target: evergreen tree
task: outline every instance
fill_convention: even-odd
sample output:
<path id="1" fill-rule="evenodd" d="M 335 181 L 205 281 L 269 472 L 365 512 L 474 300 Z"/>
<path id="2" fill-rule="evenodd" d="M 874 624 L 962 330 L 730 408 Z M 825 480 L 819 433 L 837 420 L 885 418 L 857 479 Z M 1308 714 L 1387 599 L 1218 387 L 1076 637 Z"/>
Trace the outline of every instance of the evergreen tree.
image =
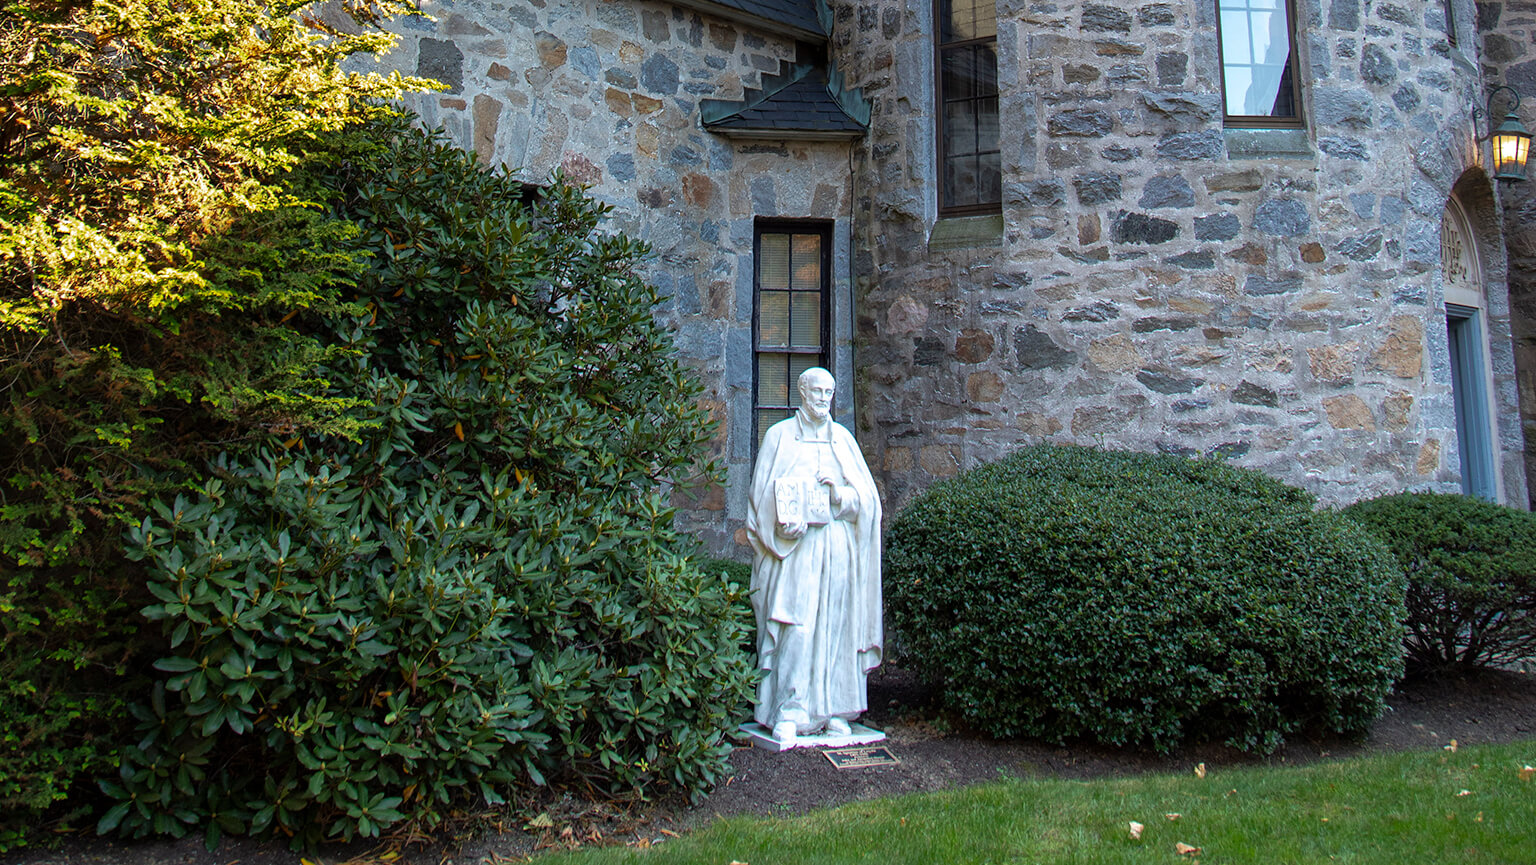
<path id="1" fill-rule="evenodd" d="M 121 716 L 115 683 L 132 665 L 132 612 L 142 604 L 142 572 L 120 565 L 120 532 L 143 515 L 151 496 L 183 482 L 208 454 L 233 444 L 310 429 L 349 434 L 348 402 L 313 374 L 327 352 L 318 341 L 283 324 L 295 311 L 340 309 L 340 291 L 360 269 L 355 253 L 334 250 L 356 228 L 306 204 L 290 175 L 323 142 L 391 111 L 384 101 L 421 82 L 342 69 L 346 58 L 384 50 L 391 40 L 377 25 L 390 15 L 415 11 L 411 0 L 347 0 L 319 5 L 241 0 L 6 0 L 0 10 L 0 814 L 20 822 L 66 794 L 72 778 L 97 773 L 108 759 L 100 722 Z"/>

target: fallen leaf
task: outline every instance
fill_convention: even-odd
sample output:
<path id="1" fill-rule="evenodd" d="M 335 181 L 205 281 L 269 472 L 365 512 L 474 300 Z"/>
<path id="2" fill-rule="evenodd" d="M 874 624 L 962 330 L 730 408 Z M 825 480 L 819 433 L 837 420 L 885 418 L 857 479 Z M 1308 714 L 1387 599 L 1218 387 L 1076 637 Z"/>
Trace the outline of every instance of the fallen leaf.
<path id="1" fill-rule="evenodd" d="M 1442 747 L 1443 749 L 1451 752 L 1452 753 L 1456 753 L 1458 749 L 1458 741 L 1455 739 L 1451 739 L 1448 745 Z"/>
<path id="2" fill-rule="evenodd" d="M 735 860 L 732 860 L 730 865 L 748 865 L 748 863 Z"/>
<path id="3" fill-rule="evenodd" d="M 1195 776 L 1200 779 L 1204 779 L 1207 774 L 1206 764 L 1200 762 L 1194 769 Z"/>
<path id="4" fill-rule="evenodd" d="M 681 837 L 677 832 L 672 831 L 665 828 L 659 828 L 659 831 L 663 834 L 674 838 Z"/>
<path id="5" fill-rule="evenodd" d="M 1129 821 L 1129 832 L 1131 840 L 1140 840 L 1145 827 L 1143 824 L 1135 821 Z"/>
<path id="6" fill-rule="evenodd" d="M 1173 812 L 1163 814 L 1168 821 L 1176 821 L 1182 817 L 1182 813 Z"/>
<path id="7" fill-rule="evenodd" d="M 1463 797 L 1467 796 L 1472 795 L 1471 791 L 1467 789 L 1462 789 L 1455 795 L 1458 797 Z"/>
<path id="8" fill-rule="evenodd" d="M 1175 846 L 1176 851 L 1180 856 L 1200 853 L 1202 848 L 1189 845 L 1179 841 Z"/>
<path id="9" fill-rule="evenodd" d="M 1536 768 L 1529 765 L 1524 765 L 1518 772 L 1518 776 L 1521 781 L 1529 782 L 1536 777 Z"/>
<path id="10" fill-rule="evenodd" d="M 526 824 L 527 828 L 534 829 L 542 829 L 553 828 L 554 824 L 552 818 L 546 813 L 542 813 L 532 819 Z"/>
<path id="11" fill-rule="evenodd" d="M 1484 812 L 1479 811 L 1474 822 L 1481 823 L 1484 821 Z"/>

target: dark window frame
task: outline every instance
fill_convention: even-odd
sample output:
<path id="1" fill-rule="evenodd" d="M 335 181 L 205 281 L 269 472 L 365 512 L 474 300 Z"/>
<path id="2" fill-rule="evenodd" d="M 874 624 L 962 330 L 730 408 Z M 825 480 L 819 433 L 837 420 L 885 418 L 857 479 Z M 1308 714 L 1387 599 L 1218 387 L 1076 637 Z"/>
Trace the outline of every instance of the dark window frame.
<path id="1" fill-rule="evenodd" d="M 941 217 L 951 217 L 994 214 L 1002 211 L 1001 178 L 999 184 L 999 196 L 997 201 L 960 205 L 945 205 L 948 191 L 945 180 L 947 160 L 946 133 L 947 116 L 945 94 L 944 60 L 946 52 L 966 49 L 981 45 L 991 45 L 995 59 L 997 42 L 996 27 L 992 36 L 944 42 L 947 18 L 951 0 L 934 0 L 933 9 L 934 63 L 935 145 L 936 161 L 936 187 L 938 195 L 938 212 Z M 1001 114 L 1000 105 L 1001 87 L 994 98 L 999 101 L 998 117 L 999 121 L 998 150 L 1001 163 Z M 978 101 L 987 97 L 971 97 L 970 101 Z M 994 68 L 994 81 L 998 72 Z"/>
<path id="2" fill-rule="evenodd" d="M 827 369 L 836 377 L 836 371 L 832 369 L 832 344 L 833 338 L 831 308 L 832 282 L 832 243 L 834 223 L 828 220 L 806 219 L 770 219 L 758 218 L 754 224 L 752 268 L 753 272 L 752 305 L 752 408 L 751 417 L 752 457 L 755 464 L 760 441 L 761 411 L 792 411 L 798 408 L 796 381 L 788 382 L 788 398 L 792 405 L 766 405 L 759 402 L 761 395 L 761 367 L 759 360 L 763 354 L 816 356 L 815 365 Z M 761 248 L 763 236 L 772 234 L 814 234 L 820 236 L 820 345 L 817 349 L 763 345 L 761 338 Z"/>
<path id="3" fill-rule="evenodd" d="M 1493 413 L 1486 391 L 1488 366 L 1485 356 L 1485 317 L 1482 309 L 1446 302 L 1445 311 L 1452 383 L 1453 407 L 1463 494 L 1497 502 L 1497 445 L 1494 440 Z"/>
<path id="4" fill-rule="evenodd" d="M 1236 115 L 1227 113 L 1227 80 L 1225 56 L 1225 48 L 1222 37 L 1222 0 L 1212 0 L 1215 8 L 1218 55 L 1218 65 L 1221 81 L 1221 98 L 1224 126 L 1228 128 L 1289 129 L 1305 128 L 1300 69 L 1299 47 L 1296 24 L 1296 3 L 1292 0 L 1279 0 L 1284 4 L 1287 36 L 1289 42 L 1288 75 L 1283 75 L 1282 82 L 1289 89 L 1294 112 L 1292 118 L 1269 115 Z"/>

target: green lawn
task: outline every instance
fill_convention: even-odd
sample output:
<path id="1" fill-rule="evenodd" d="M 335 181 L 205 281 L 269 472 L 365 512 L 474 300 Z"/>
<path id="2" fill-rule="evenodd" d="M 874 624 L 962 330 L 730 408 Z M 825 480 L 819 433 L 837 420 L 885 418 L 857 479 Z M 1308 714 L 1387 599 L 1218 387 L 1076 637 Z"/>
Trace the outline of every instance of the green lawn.
<path id="1" fill-rule="evenodd" d="M 1019 780 L 966 789 L 858 803 L 790 819 L 731 819 L 649 849 L 608 848 L 539 857 L 540 864 L 635 863 L 642 865 L 802 865 L 864 863 L 871 865 L 989 865 L 993 863 L 1382 863 L 1386 865 L 1490 863 L 1536 863 L 1536 776 L 1521 767 L 1536 764 L 1536 740 L 1513 744 L 1371 757 L 1298 768 L 1250 768 L 1210 771 L 1203 780 L 1190 774 L 1093 781 Z M 1145 824 L 1140 841 L 1130 838 L 1130 821 Z M 1181 855 L 1175 848 L 1181 843 L 1201 850 Z"/>

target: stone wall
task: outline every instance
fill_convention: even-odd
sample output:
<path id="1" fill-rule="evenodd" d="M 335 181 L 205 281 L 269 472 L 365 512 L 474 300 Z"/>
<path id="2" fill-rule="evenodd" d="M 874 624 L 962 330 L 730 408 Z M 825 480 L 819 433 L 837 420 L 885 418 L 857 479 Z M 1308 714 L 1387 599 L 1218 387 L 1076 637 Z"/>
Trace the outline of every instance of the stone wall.
<path id="1" fill-rule="evenodd" d="M 794 41 L 661 2 L 513 0 L 430 0 L 422 5 L 430 15 L 397 23 L 402 42 L 388 60 L 402 71 L 443 81 L 446 91 L 415 96 L 411 107 L 487 163 L 507 165 L 536 183 L 558 168 L 614 208 L 612 226 L 650 242 L 654 252 L 647 274 L 672 298 L 660 314 L 675 327 L 679 354 L 705 381 L 707 401 L 721 425 L 713 450 L 728 470 L 727 485 L 673 498 L 683 509 L 682 524 L 718 552 L 733 549 L 746 511 L 746 489 L 751 469 L 753 225 L 761 217 L 823 220 L 833 223 L 835 340 L 841 369 L 850 369 L 848 144 L 840 142 L 736 142 L 702 130 L 698 103 L 704 99 L 737 99 L 796 55 Z M 852 405 L 851 375 L 844 375 L 839 407 Z"/>
<path id="2" fill-rule="evenodd" d="M 1515 336 L 1522 375 L 1536 367 L 1536 344 L 1523 328 L 1536 308 L 1536 204 L 1486 180 L 1468 107 L 1487 94 L 1483 76 L 1536 86 L 1532 3 L 1456 4 L 1462 38 L 1449 45 L 1438 0 L 1299 0 L 1297 31 L 1305 130 L 1224 130 L 1213 2 L 1190 0 L 1136 3 L 1000 0 L 998 47 L 1005 182 L 1000 234 L 936 218 L 933 7 L 929 0 L 834 1 L 833 60 L 874 104 L 869 137 L 852 144 L 728 140 L 701 129 L 699 101 L 737 98 L 795 57 L 794 41 L 664 3 L 623 0 L 441 0 L 426 5 L 435 18 L 401 22 L 397 67 L 444 81 L 448 91 L 419 96 L 414 107 L 465 147 L 538 181 L 558 167 L 615 208 L 615 225 L 653 244 L 651 275 L 673 298 L 661 314 L 676 326 L 680 356 L 700 373 L 721 429 L 714 448 L 729 470 L 727 483 L 684 505 L 683 524 L 719 553 L 739 544 L 752 447 L 752 241 L 757 218 L 817 219 L 833 224 L 833 318 L 839 418 L 855 427 L 892 509 L 925 485 L 1026 442 L 1052 440 L 1228 457 L 1341 501 L 1407 488 L 1460 489 L 1439 245 L 1441 216 L 1454 189 L 1481 249 L 1503 500 L 1527 502 Z M 1513 232 L 1513 270 L 1505 270 L 1504 225 Z M 1526 405 L 1536 405 L 1536 377 L 1525 378 Z"/>
<path id="3" fill-rule="evenodd" d="M 837 52 L 851 79 L 875 104 L 870 136 L 856 156 L 855 205 L 860 386 L 858 429 L 893 506 L 925 485 L 1027 441 L 1051 440 L 1227 457 L 1312 489 L 1332 503 L 1407 488 L 1458 490 L 1460 480 L 1440 271 L 1439 224 L 1448 197 L 1459 181 L 1464 202 L 1491 213 L 1495 194 L 1479 166 L 1468 107 L 1481 91 L 1474 38 L 1448 45 L 1438 1 L 1301 0 L 1296 16 L 1306 130 L 1223 130 L 1213 2 L 1000 2 L 998 43 L 1004 175 L 1003 236 L 963 250 L 931 250 L 926 243 L 935 226 L 932 5 L 925 0 L 838 4 Z M 1523 505 L 1526 499 L 1508 306 L 1501 265 L 1488 274 L 1488 314 L 1504 500 Z M 1484 260 L 1503 263 L 1497 230 L 1482 235 Z"/>

